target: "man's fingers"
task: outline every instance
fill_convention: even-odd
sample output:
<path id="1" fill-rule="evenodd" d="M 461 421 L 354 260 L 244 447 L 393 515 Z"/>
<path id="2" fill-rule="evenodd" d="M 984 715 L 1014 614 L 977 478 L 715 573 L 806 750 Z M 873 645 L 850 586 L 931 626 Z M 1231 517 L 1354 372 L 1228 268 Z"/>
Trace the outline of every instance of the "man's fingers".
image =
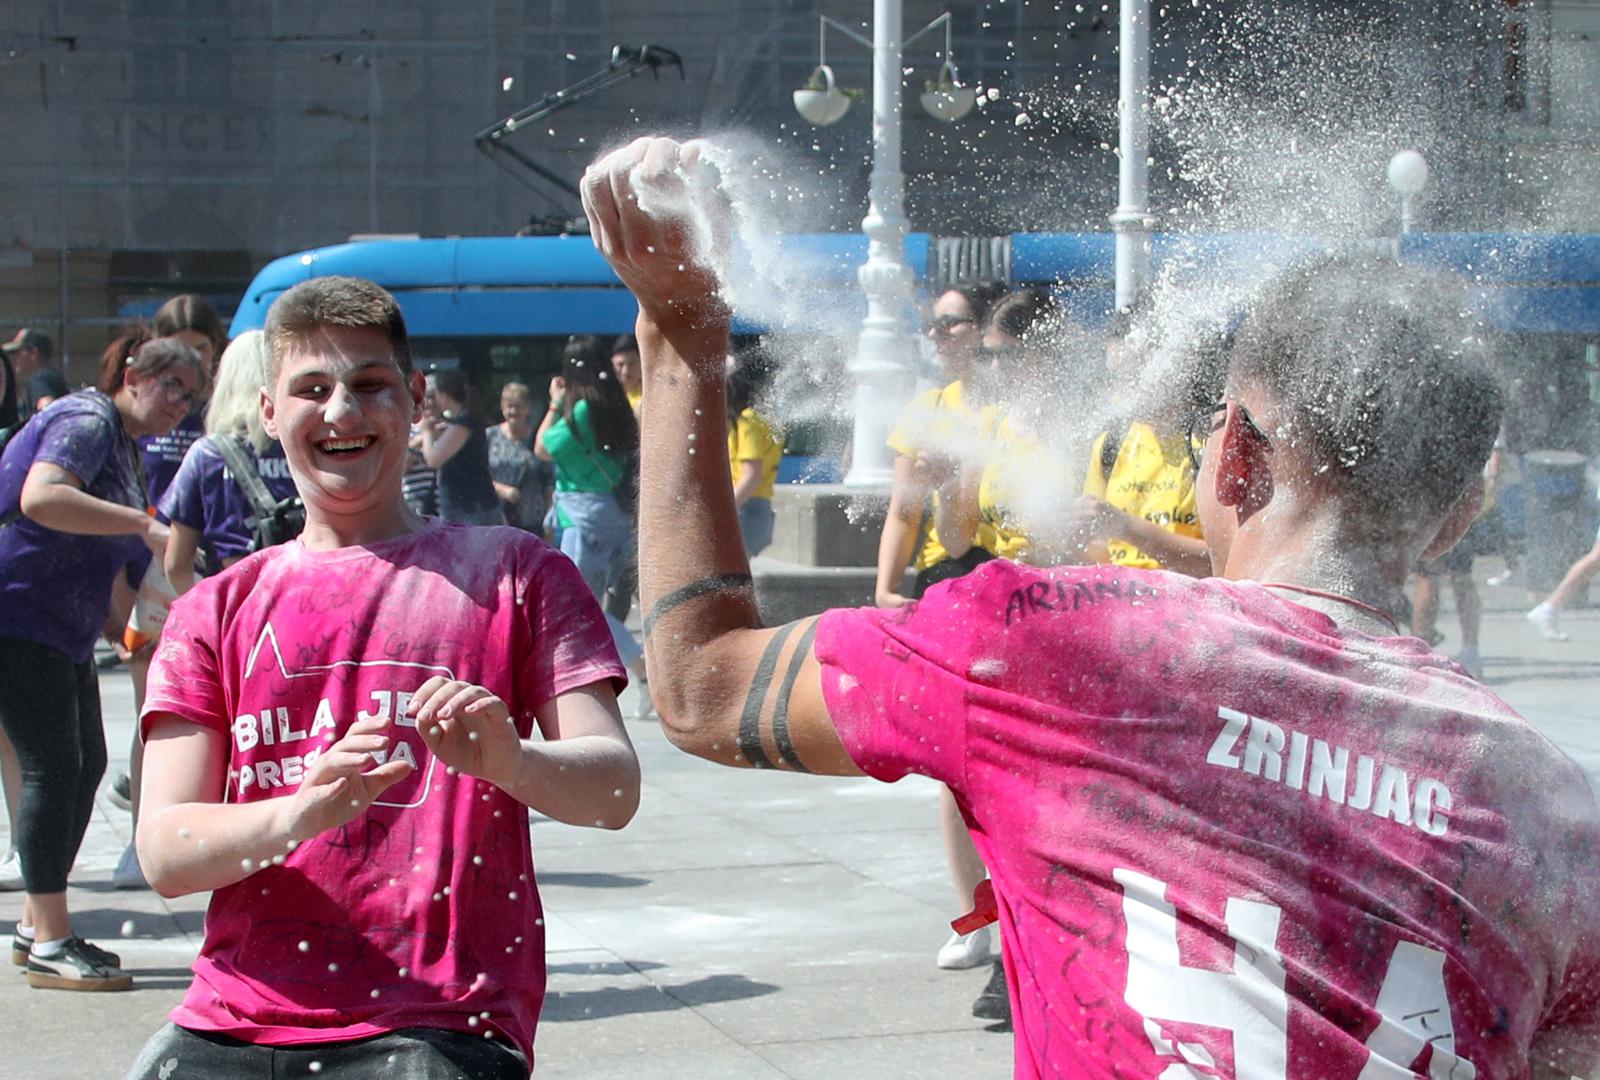
<path id="1" fill-rule="evenodd" d="M 399 781 L 404 779 L 414 771 L 414 767 L 409 761 L 398 759 L 385 763 L 360 775 L 369 784 L 368 792 L 374 798 Z"/>
<path id="2" fill-rule="evenodd" d="M 616 234 L 618 225 L 616 208 L 612 199 L 606 164 L 608 156 L 590 167 L 584 176 L 580 188 L 583 206 L 590 223 L 591 239 L 603 256 L 610 257 L 614 250 L 613 238 Z"/>
<path id="3" fill-rule="evenodd" d="M 437 677 L 429 679 L 413 698 L 410 711 L 415 718 L 419 728 L 434 721 L 438 715 L 440 707 L 446 702 L 463 686 L 470 685 L 457 681 Z"/>
<path id="4" fill-rule="evenodd" d="M 477 685 L 467 684 L 461 686 L 450 695 L 436 711 L 436 715 L 443 719 L 448 719 L 458 715 L 461 709 L 471 702 L 481 697 L 491 696 L 487 690 Z"/>

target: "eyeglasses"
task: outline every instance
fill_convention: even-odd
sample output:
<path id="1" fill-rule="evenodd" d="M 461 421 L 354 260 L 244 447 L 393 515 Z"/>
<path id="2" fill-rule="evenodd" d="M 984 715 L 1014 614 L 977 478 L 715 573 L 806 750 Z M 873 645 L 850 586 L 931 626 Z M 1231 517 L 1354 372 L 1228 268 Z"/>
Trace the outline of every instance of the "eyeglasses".
<path id="1" fill-rule="evenodd" d="M 1202 452 L 1214 429 L 1212 422 L 1214 416 L 1227 408 L 1229 402 L 1225 399 L 1200 408 L 1188 418 L 1182 429 L 1186 438 L 1186 448 L 1195 472 L 1200 472 Z M 1235 401 L 1239 415 L 1249 430 L 1270 449 L 1271 440 L 1241 403 Z"/>
<path id="2" fill-rule="evenodd" d="M 191 406 L 201 398 L 198 391 L 186 389 L 181 379 L 172 375 L 158 377 L 157 384 L 164 394 L 169 403 Z"/>
<path id="3" fill-rule="evenodd" d="M 943 315 L 930 320 L 927 324 L 928 333 L 938 336 L 949 336 L 956 327 L 974 324 L 974 318 L 955 315 Z"/>

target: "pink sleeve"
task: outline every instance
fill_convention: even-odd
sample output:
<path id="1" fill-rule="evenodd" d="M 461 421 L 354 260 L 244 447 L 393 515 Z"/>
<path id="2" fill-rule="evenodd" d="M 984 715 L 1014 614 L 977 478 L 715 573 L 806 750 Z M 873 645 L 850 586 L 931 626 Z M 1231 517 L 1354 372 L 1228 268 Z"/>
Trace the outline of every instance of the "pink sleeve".
<path id="1" fill-rule="evenodd" d="M 145 737 L 151 718 L 159 713 L 169 714 L 227 735 L 231 727 L 217 656 L 220 622 L 217 610 L 219 592 L 205 582 L 173 604 L 150 664 L 145 700 L 140 716 L 140 737 Z"/>
<path id="2" fill-rule="evenodd" d="M 524 634 L 518 658 L 517 685 L 520 698 L 529 711 L 535 711 L 552 698 L 587 685 L 610 680 L 619 695 L 627 683 L 626 672 L 618 656 L 603 611 L 571 560 L 541 542 L 527 579 L 518 583 L 519 602 L 524 618 Z"/>
<path id="3" fill-rule="evenodd" d="M 876 779 L 891 782 L 911 773 L 924 774 L 960 790 L 965 776 L 966 717 L 962 656 L 966 651 L 962 620 L 951 618 L 947 603 L 949 590 L 936 590 L 918 603 L 889 612 L 871 608 L 829 611 L 819 621 L 815 652 L 822 669 L 823 692 L 831 719 L 847 753 L 858 767 Z"/>

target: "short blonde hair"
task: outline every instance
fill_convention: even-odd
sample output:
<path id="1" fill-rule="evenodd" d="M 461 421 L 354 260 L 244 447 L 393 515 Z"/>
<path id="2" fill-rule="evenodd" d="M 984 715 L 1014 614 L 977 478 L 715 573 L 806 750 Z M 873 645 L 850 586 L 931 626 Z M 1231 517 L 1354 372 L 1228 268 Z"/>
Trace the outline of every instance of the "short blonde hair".
<path id="1" fill-rule="evenodd" d="M 264 333 L 258 329 L 243 332 L 228 345 L 219 360 L 215 387 L 204 416 L 207 435 L 232 435 L 245 439 L 258 455 L 265 452 L 273 441 L 263 427 L 260 412 L 260 393 L 266 384 L 266 351 Z"/>

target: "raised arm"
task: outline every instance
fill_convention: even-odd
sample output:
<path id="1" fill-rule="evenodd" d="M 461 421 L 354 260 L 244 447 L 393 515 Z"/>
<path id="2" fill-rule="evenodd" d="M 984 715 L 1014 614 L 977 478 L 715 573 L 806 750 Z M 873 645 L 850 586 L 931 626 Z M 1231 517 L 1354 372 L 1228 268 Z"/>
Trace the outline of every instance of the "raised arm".
<path id="1" fill-rule="evenodd" d="M 424 461 L 429 467 L 437 469 L 449 461 L 459 452 L 469 439 L 470 431 L 465 425 L 452 423 L 437 427 L 424 422 L 421 433 L 421 453 Z"/>
<path id="2" fill-rule="evenodd" d="M 769 630 L 760 621 L 723 453 L 683 453 L 683 446 L 718 447 L 726 440 L 723 365 L 728 343 L 729 315 L 717 297 L 715 280 L 680 222 L 655 220 L 638 209 L 636 184 L 679 205 L 704 194 L 682 180 L 697 167 L 697 150 L 663 139 L 642 139 L 600 161 L 584 178 L 583 193 L 595 243 L 639 302 L 638 332 L 648 408 L 642 410 L 640 506 L 640 575 L 652 693 L 666 733 L 678 747 L 722 764 L 850 775 L 859 772 L 842 748 L 826 710 L 814 648 L 815 618 Z M 700 207 L 712 217 L 712 237 L 719 235 L 724 209 L 708 200 Z"/>

